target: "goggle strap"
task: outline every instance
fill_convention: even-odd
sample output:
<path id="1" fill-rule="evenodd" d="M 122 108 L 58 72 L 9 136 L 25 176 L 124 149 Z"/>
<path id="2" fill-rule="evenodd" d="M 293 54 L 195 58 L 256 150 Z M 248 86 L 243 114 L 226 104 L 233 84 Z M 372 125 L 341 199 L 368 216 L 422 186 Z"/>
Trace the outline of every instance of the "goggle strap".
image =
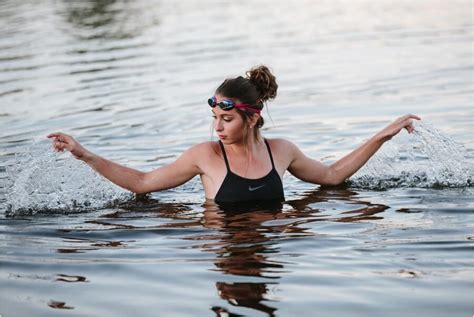
<path id="1" fill-rule="evenodd" d="M 234 107 L 235 107 L 242 110 L 247 111 L 261 115 L 260 114 L 261 110 L 260 109 L 256 109 L 250 105 L 248 104 L 237 104 L 233 103 L 230 99 L 230 105 L 228 108 L 224 108 L 219 104 L 221 103 L 217 103 L 215 96 L 214 96 L 208 99 L 208 101 L 209 106 L 211 106 L 213 108 L 219 105 L 220 108 L 224 110 L 230 110 Z"/>

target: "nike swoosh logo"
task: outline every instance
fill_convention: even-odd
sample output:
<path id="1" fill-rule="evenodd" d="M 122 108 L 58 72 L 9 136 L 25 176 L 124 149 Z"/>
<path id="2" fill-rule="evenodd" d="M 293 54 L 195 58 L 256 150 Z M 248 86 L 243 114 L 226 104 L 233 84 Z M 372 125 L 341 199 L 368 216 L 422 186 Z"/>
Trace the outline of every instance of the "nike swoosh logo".
<path id="1" fill-rule="evenodd" d="M 253 187 L 249 186 L 248 189 L 250 191 L 254 191 L 259 189 L 265 186 L 267 184 L 263 184 L 263 185 L 255 187 Z"/>

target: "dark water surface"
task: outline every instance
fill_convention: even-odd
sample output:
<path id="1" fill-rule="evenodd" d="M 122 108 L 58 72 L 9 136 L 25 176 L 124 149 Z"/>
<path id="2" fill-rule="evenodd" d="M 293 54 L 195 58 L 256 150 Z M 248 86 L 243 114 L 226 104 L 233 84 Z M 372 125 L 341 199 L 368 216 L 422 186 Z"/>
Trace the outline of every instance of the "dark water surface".
<path id="1" fill-rule="evenodd" d="M 472 172 L 474 148 L 474 101 L 473 5 L 471 1 L 251 1 L 0 1 L 0 316 L 412 316 L 471 316 L 474 312 L 474 192 Z M 171 162 L 190 145 L 211 139 L 211 116 L 205 102 L 224 78 L 239 75 L 260 62 L 271 66 L 280 85 L 278 98 L 267 106 L 264 136 L 289 138 L 310 156 L 329 164 L 347 153 L 399 115 L 415 112 L 424 118 L 418 134 L 410 137 L 403 132 L 383 148 L 386 153 L 374 160 L 344 188 L 324 189 L 284 175 L 286 201 L 279 206 L 222 207 L 206 201 L 198 178 L 176 189 L 137 198 L 108 186 L 83 165 L 67 156 L 49 153 L 45 135 L 58 129 L 73 135 L 94 152 L 129 166 L 147 171 Z"/>

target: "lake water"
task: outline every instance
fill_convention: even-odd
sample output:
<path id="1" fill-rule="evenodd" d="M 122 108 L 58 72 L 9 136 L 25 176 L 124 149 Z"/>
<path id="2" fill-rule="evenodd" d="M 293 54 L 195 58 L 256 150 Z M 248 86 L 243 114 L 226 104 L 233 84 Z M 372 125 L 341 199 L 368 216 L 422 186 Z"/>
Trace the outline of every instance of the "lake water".
<path id="1" fill-rule="evenodd" d="M 3 1 L 0 7 L 0 316 L 13 316 L 471 316 L 474 312 L 474 263 L 474 50 L 473 1 L 251 1 L 52 1 Z M 243 206 L 227 209 L 206 201 L 198 178 L 178 188 L 137 198 L 103 180 L 82 163 L 65 154 L 53 153 L 45 136 L 54 130 L 70 133 L 96 153 L 139 170 L 149 170 L 171 162 L 190 145 L 212 139 L 210 111 L 206 101 L 225 77 L 236 77 L 258 63 L 271 66 L 280 86 L 277 99 L 265 109 L 265 137 L 282 137 L 293 141 L 309 156 L 329 164 L 343 156 L 401 114 L 416 113 L 423 119 L 412 136 L 402 132 L 386 145 L 345 187 L 325 188 L 302 182 L 287 174 L 284 178 L 286 201 L 278 206 Z"/>

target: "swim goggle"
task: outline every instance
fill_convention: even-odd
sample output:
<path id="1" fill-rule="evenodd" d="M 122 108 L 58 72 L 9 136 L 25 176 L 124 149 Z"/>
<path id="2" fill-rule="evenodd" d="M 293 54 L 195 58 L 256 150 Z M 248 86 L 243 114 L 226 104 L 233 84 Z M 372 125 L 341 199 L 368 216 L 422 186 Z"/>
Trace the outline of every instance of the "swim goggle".
<path id="1" fill-rule="evenodd" d="M 222 110 L 229 111 L 233 109 L 233 108 L 237 108 L 245 111 L 245 110 L 249 111 L 253 113 L 260 114 L 261 110 L 260 109 L 256 109 L 250 105 L 248 104 L 240 103 L 242 104 L 237 104 L 232 101 L 233 100 L 225 99 L 218 102 L 215 96 L 213 96 L 207 100 L 210 107 L 214 108 L 218 105 Z"/>

